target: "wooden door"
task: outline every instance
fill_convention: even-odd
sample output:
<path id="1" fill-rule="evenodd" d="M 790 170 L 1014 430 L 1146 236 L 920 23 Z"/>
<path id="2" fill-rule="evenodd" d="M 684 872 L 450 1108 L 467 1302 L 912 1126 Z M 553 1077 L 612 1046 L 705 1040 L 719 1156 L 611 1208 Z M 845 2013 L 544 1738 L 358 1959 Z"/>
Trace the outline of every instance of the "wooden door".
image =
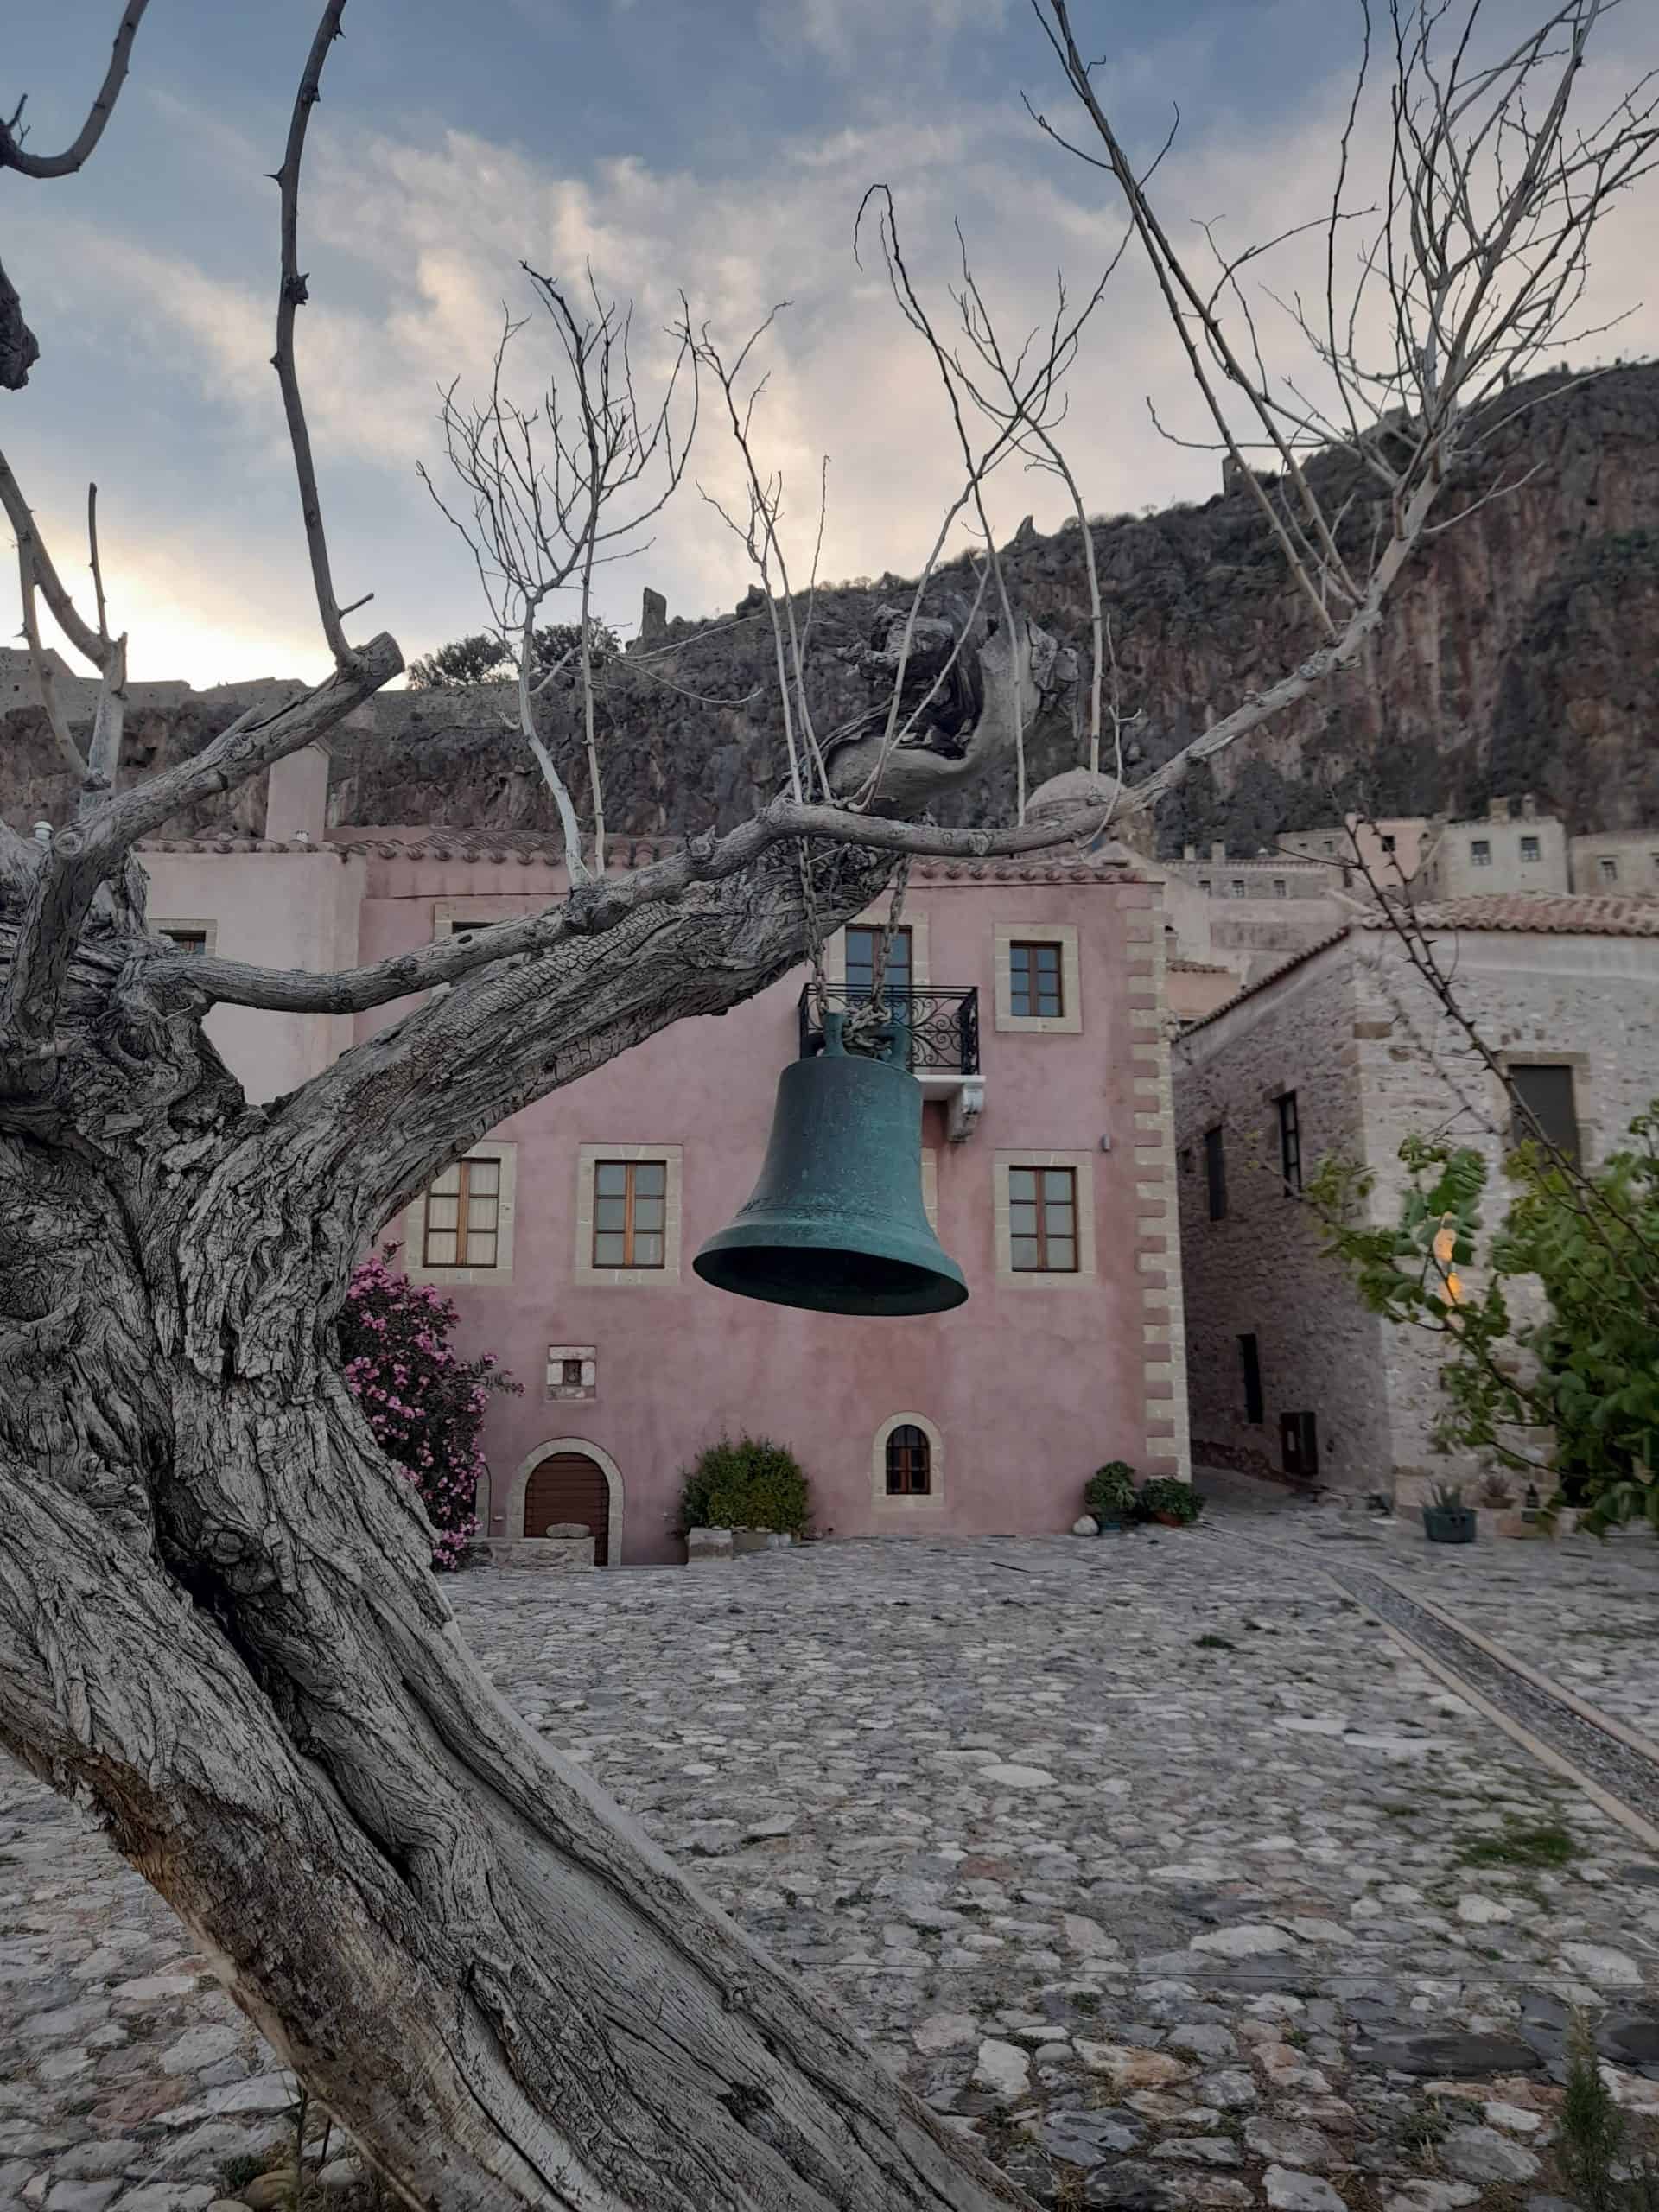
<path id="1" fill-rule="evenodd" d="M 606 1477 L 596 1462 L 582 1452 L 567 1452 L 552 1455 L 534 1468 L 526 1488 L 524 1532 L 526 1538 L 543 1536 L 550 1527 L 562 1523 L 579 1523 L 594 1533 L 595 1566 L 607 1565 L 609 1492 Z"/>

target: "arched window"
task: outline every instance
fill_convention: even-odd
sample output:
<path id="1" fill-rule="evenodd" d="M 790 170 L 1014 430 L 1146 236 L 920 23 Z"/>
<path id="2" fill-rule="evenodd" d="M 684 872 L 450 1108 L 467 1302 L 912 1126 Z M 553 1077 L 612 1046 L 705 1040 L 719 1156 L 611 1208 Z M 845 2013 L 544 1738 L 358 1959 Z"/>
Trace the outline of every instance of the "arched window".
<path id="1" fill-rule="evenodd" d="M 889 1433 L 886 1446 L 886 1484 L 888 1496 L 926 1496 L 931 1490 L 931 1457 L 929 1439 L 921 1428 L 912 1424 L 899 1424 Z"/>

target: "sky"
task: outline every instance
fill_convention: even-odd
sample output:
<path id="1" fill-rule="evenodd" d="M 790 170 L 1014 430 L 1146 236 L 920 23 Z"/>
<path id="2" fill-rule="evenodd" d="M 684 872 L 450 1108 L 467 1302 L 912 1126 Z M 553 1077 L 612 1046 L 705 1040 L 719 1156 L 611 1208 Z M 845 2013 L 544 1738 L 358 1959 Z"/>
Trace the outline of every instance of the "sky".
<path id="1" fill-rule="evenodd" d="M 513 342 L 515 389 L 528 398 L 558 358 L 519 264 L 633 305 L 634 366 L 642 396 L 660 395 L 679 291 L 729 359 L 778 302 L 790 302 L 752 358 L 768 372 L 753 420 L 758 461 L 783 476 L 785 543 L 797 582 L 810 569 L 823 457 L 830 457 L 822 575 L 917 574 L 960 482 L 959 450 L 932 359 L 892 301 L 878 256 L 853 257 L 853 218 L 867 187 L 891 187 L 908 264 L 943 334 L 950 330 L 957 220 L 1000 334 L 1014 346 L 1052 315 L 1057 276 L 1085 298 L 1123 236 L 1109 179 L 1042 133 L 1020 97 L 1082 144 L 1089 127 L 1026 0 L 350 0 L 311 129 L 300 216 L 312 302 L 299 316 L 298 355 L 340 598 L 374 595 L 347 630 L 391 629 L 410 658 L 486 621 L 473 561 L 420 482 L 418 461 L 445 484 L 439 392 L 479 391 L 506 312 L 533 318 Z M 46 184 L 0 172 L 3 257 L 42 350 L 26 391 L 0 395 L 0 441 L 67 576 L 85 577 L 85 486 L 96 480 L 105 584 L 135 677 L 216 681 L 327 672 L 271 353 L 277 264 L 276 169 L 319 0 L 151 0 L 115 118 L 83 174 Z M 1358 54 L 1359 0 L 1073 0 L 1073 21 L 1122 137 L 1144 157 L 1180 122 L 1156 185 L 1164 226 L 1203 260 L 1205 224 L 1234 250 L 1322 212 Z M 1071 375 L 1063 442 L 1090 514 L 1207 498 L 1220 484 L 1195 395 L 1146 271 L 1130 248 L 1096 310 Z M 708 386 L 686 479 L 635 557 L 601 572 L 599 611 L 631 632 L 645 585 L 691 617 L 730 610 L 753 579 L 747 552 L 709 502 L 737 493 L 741 461 Z M 76 132 L 105 64 L 118 0 L 8 0 L 0 111 L 26 92 L 33 149 L 54 150 Z M 1650 182 L 1608 224 L 1580 321 L 1629 320 L 1574 350 L 1583 362 L 1659 352 L 1659 304 L 1643 297 L 1659 214 Z M 1615 15 L 1586 79 L 1588 105 L 1659 60 L 1652 0 L 1634 0 Z M 1056 478 L 1009 469 L 993 480 L 988 505 L 1000 537 L 1028 512 L 1054 529 L 1071 503 Z M 1264 297 L 1258 325 L 1270 360 L 1306 372 L 1306 348 L 1283 308 Z M 1357 137 L 1361 201 L 1382 143 L 1370 110 Z M 1500 20 L 1530 21 L 1543 0 L 1488 0 Z M 1317 274 L 1295 241 L 1276 291 Z M 0 627 L 16 634 L 16 585 L 0 581 Z"/>

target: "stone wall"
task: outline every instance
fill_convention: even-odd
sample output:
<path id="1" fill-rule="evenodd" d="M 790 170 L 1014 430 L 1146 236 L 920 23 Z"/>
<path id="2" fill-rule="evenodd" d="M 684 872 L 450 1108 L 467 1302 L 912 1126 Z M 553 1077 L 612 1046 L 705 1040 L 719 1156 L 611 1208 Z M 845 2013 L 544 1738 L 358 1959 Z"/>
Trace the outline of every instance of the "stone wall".
<path id="1" fill-rule="evenodd" d="M 1335 1263 L 1319 1257 L 1318 1228 L 1302 1201 L 1287 1195 L 1281 1166 L 1278 1096 L 1294 1090 L 1306 1166 L 1328 1149 L 1353 1149 L 1363 1138 L 1349 939 L 1285 974 L 1177 1040 L 1173 1048 L 1192 1460 L 1261 1472 L 1281 1472 L 1280 1414 L 1312 1409 L 1317 1419 L 1322 1482 L 1361 1495 L 1386 1486 L 1390 1446 L 1380 1322 L 1360 1307 Z M 1225 1218 L 1209 1219 L 1204 1134 L 1222 1128 L 1228 1191 Z M 1265 1417 L 1258 1425 L 1247 1421 L 1240 1334 L 1257 1337 Z"/>
<path id="2" fill-rule="evenodd" d="M 1177 1039 L 1173 1050 L 1194 1463 L 1278 1471 L 1280 1412 L 1308 1408 L 1317 1414 L 1322 1483 L 1352 1494 L 1390 1493 L 1402 1508 L 1417 1504 L 1434 1481 L 1477 1482 L 1486 1469 L 1473 1455 L 1436 1452 L 1431 1435 L 1440 1405 L 1438 1340 L 1367 1314 L 1333 1263 L 1319 1257 L 1317 1225 L 1305 1206 L 1283 1195 L 1276 1096 L 1295 1089 L 1305 1172 L 1334 1151 L 1374 1171 L 1373 1222 L 1395 1222 L 1407 1179 L 1397 1154 L 1408 1134 L 1441 1135 L 1483 1151 L 1492 1171 L 1485 1226 L 1499 1222 L 1508 1197 L 1500 1164 L 1510 1136 L 1505 1091 L 1383 931 L 1359 929 Z M 1500 1062 L 1571 1065 L 1583 1154 L 1592 1166 L 1623 1141 L 1629 1122 L 1659 1091 L 1659 938 L 1465 930 L 1450 957 L 1459 1001 Z M 1203 1133 L 1224 1128 L 1229 1195 L 1226 1218 L 1208 1219 Z M 1258 1336 L 1266 1419 L 1259 1427 L 1246 1421 L 1238 1334 Z"/>

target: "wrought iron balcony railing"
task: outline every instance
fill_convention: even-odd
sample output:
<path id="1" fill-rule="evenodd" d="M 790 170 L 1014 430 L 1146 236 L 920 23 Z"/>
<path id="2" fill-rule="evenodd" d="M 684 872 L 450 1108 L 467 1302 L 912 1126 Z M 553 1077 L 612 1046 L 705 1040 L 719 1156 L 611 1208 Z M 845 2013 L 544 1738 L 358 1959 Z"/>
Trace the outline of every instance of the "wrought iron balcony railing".
<path id="1" fill-rule="evenodd" d="M 908 1025 L 910 1038 L 909 1066 L 913 1073 L 977 1075 L 980 1071 L 977 988 L 888 987 L 884 995 L 890 1009 Z M 798 1004 L 800 1052 L 804 1058 L 822 1048 L 817 997 L 810 984 L 803 989 Z M 871 1004 L 868 989 L 828 988 L 823 995 L 830 1012 L 867 1010 Z M 855 1029 L 847 1039 L 849 1051 L 861 1049 Z"/>

